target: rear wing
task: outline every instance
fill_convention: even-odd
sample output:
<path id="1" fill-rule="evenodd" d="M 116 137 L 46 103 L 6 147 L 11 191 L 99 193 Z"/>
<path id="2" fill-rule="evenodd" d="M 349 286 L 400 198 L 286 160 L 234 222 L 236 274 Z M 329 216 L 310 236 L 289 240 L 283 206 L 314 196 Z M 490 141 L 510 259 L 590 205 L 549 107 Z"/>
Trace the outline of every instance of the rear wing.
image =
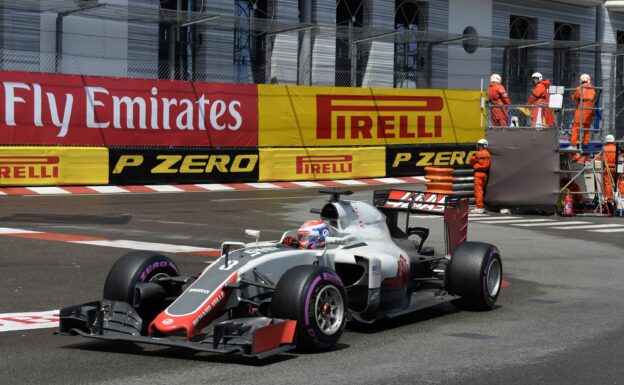
<path id="1" fill-rule="evenodd" d="M 451 255 L 460 244 L 467 240 L 468 215 L 469 199 L 453 195 L 438 194 L 412 190 L 385 189 L 374 191 L 373 203 L 375 207 L 384 213 L 388 219 L 388 226 L 393 237 L 398 238 L 407 238 L 410 234 L 414 234 L 422 228 L 410 227 L 410 213 L 424 213 L 444 216 L 444 222 L 446 254 Z M 405 231 L 398 227 L 398 212 L 406 212 Z"/>

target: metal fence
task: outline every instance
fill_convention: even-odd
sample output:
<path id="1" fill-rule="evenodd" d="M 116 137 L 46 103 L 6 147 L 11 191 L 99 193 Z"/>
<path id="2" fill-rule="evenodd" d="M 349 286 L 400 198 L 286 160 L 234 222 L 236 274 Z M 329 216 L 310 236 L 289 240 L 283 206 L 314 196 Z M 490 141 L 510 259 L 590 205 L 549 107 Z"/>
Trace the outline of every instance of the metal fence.
<path id="1" fill-rule="evenodd" d="M 52 0 L 5 0 L 0 2 L 0 69 L 11 70 L 160 79 L 170 79 L 241 83 L 257 83 L 400 88 L 457 88 L 456 84 L 465 84 L 477 89 L 482 78 L 486 81 L 492 71 L 501 73 L 514 103 L 523 104 L 532 88 L 528 75 L 532 69 L 523 64 L 532 55 L 549 60 L 555 68 L 541 70 L 560 81 L 562 86 L 572 87 L 580 72 L 604 72 L 594 84 L 605 88 L 602 104 L 605 122 L 613 130 L 621 126 L 618 137 L 624 135 L 624 47 L 597 42 L 518 40 L 420 30 L 416 28 L 386 29 L 367 26 L 314 24 L 275 19 L 255 12 L 224 14 L 161 9 L 157 1 L 129 2 L 143 5 L 117 5 L 94 1 Z M 476 51 L 468 60 L 477 61 L 480 73 L 464 73 L 449 68 L 449 57 Z"/>

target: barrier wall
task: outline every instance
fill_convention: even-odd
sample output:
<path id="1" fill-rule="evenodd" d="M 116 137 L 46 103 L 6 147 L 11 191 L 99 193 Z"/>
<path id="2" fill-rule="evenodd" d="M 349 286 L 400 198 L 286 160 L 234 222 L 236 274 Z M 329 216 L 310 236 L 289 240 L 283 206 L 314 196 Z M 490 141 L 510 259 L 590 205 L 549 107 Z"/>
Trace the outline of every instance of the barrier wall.
<path id="1" fill-rule="evenodd" d="M 483 136 L 483 130 L 479 129 L 481 120 L 479 107 L 480 93 L 475 91 L 421 89 L 387 89 L 258 85 L 259 132 L 258 137 L 260 147 L 294 146 L 298 147 L 325 146 L 405 145 L 455 143 L 474 143 Z"/>
<path id="2" fill-rule="evenodd" d="M 259 177 L 259 154 L 257 148 L 243 149 L 200 149 L 188 147 L 189 148 L 169 149 L 148 148 L 140 149 L 122 149 L 116 148 L 110 150 L 110 184 L 159 184 L 212 183 L 245 182 L 257 182 Z"/>
<path id="3" fill-rule="evenodd" d="M 0 115 L 3 124 L 0 133 L 0 144 L 120 146 L 257 146 L 257 85 L 248 85 L 150 80 L 0 71 L 1 91 Z"/>
<path id="4" fill-rule="evenodd" d="M 386 149 L 386 176 L 420 176 L 425 175 L 425 167 L 450 167 L 458 169 L 467 169 L 472 167 L 468 161 L 473 154 L 477 152 L 474 144 L 462 144 L 458 145 L 439 145 L 388 147 Z"/>
<path id="5" fill-rule="evenodd" d="M 366 148 L 315 148 L 279 149 L 260 149 L 260 181 L 322 180 L 379 177 L 385 176 L 385 147 L 368 147 Z"/>
<path id="6" fill-rule="evenodd" d="M 24 186 L 108 184 L 108 148 L 78 147 L 0 147 L 0 184 L 7 186 Z"/>
<path id="7" fill-rule="evenodd" d="M 5 157 L 0 166 L 0 185 L 210 183 L 367 178 L 424 175 L 425 166 L 465 167 L 475 142 L 485 134 L 480 127 L 479 91 L 416 89 L 388 89 L 227 84 L 133 79 L 0 71 L 0 151 Z"/>

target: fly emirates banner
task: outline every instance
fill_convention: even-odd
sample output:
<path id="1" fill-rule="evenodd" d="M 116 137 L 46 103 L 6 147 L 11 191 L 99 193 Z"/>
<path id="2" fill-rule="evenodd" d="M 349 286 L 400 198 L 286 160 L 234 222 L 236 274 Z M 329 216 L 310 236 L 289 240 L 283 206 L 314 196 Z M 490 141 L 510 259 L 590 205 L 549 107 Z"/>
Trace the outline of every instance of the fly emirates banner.
<path id="1" fill-rule="evenodd" d="M 0 71 L 0 144 L 119 146 L 206 146 L 257 147 L 257 85 L 245 85 L 101 77 Z"/>

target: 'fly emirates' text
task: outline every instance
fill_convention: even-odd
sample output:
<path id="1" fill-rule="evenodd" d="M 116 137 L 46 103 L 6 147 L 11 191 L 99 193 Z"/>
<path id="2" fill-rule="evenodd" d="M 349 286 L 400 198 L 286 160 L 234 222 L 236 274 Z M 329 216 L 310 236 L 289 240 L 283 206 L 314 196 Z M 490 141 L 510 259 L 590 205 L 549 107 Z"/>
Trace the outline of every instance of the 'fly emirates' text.
<path id="1" fill-rule="evenodd" d="M 84 113 L 75 110 L 75 97 L 73 93 L 45 92 L 39 83 L 30 84 L 18 82 L 3 82 L 4 92 L 4 121 L 7 126 L 31 125 L 41 127 L 53 125 L 59 129 L 57 137 L 65 137 L 72 125 L 80 124 L 89 128 L 100 129 L 112 128 L 121 129 L 186 130 L 202 130 L 213 129 L 219 131 L 228 130 L 237 131 L 243 123 L 241 102 L 237 100 L 208 99 L 203 93 L 195 99 L 161 97 L 156 87 L 152 87 L 148 97 L 134 96 L 136 97 L 112 95 L 105 87 L 85 86 L 83 95 L 76 96 L 84 98 L 84 103 L 76 101 L 76 106 L 83 109 Z M 79 118 L 85 121 L 79 122 L 71 121 Z"/>

